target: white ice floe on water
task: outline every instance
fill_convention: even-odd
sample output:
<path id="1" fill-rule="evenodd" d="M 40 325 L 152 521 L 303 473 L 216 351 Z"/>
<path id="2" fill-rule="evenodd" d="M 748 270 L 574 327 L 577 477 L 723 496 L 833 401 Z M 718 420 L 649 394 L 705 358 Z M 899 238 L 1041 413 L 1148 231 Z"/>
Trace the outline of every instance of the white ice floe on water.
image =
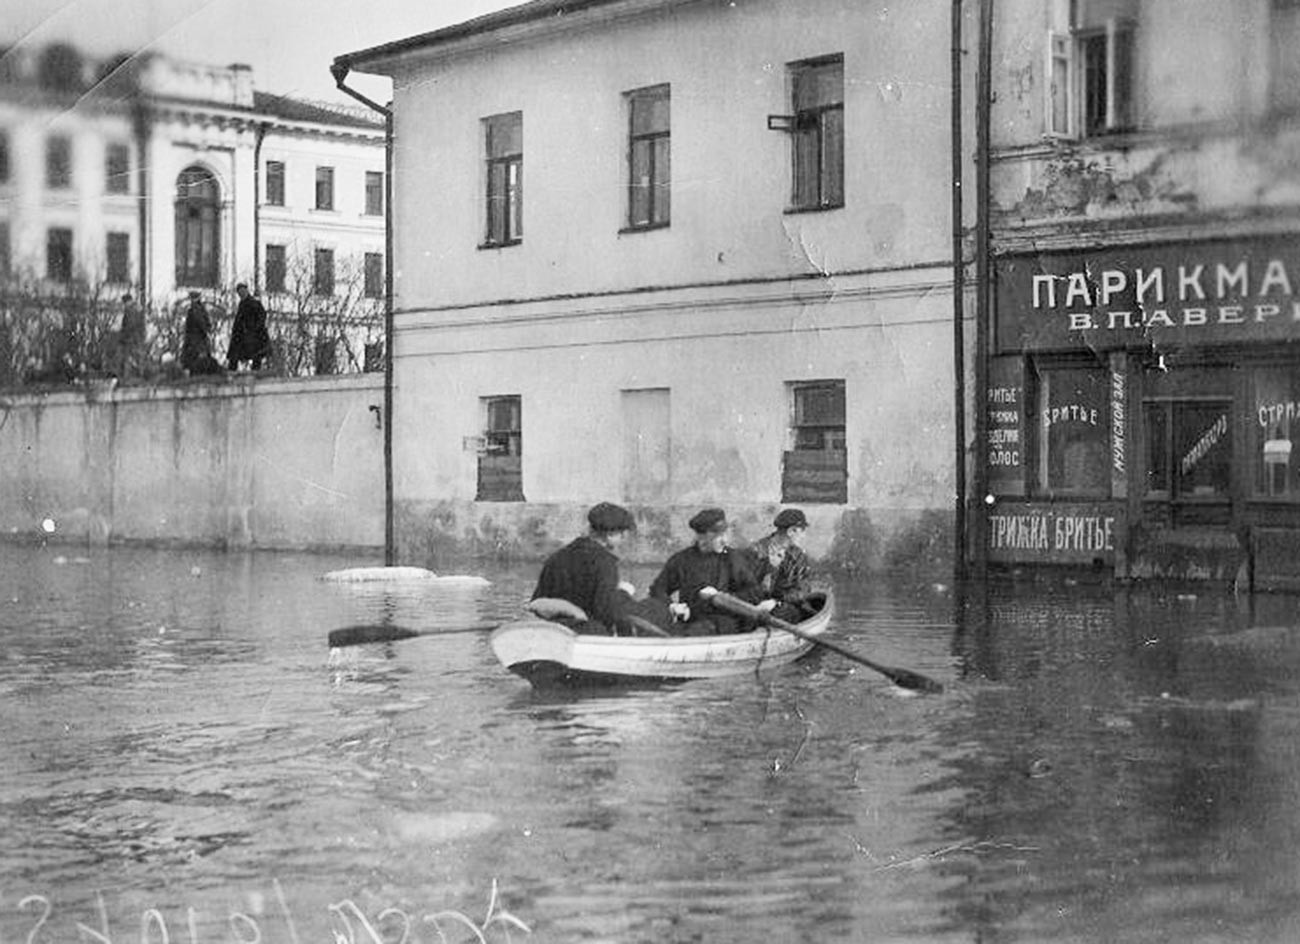
<path id="1" fill-rule="evenodd" d="M 469 586 L 485 586 L 489 584 L 488 579 L 475 575 L 440 575 L 424 568 L 408 566 L 392 566 L 390 567 L 363 567 L 349 568 L 328 572 L 320 576 L 321 580 L 342 583 L 398 582 L 436 581 L 446 584 L 459 584 Z"/>

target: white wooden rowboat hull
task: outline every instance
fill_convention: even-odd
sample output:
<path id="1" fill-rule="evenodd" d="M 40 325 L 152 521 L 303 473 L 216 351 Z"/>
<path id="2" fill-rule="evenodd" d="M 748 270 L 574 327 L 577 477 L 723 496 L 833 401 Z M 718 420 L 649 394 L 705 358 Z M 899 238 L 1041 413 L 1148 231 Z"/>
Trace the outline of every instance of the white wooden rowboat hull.
<path id="1" fill-rule="evenodd" d="M 752 632 L 721 636 L 668 638 L 580 635 L 561 624 L 532 616 L 501 625 L 489 637 L 493 651 L 503 666 L 539 687 L 569 684 L 631 684 L 725 677 L 765 672 L 793 662 L 808 653 L 815 644 L 785 631 L 761 628 Z M 802 632 L 815 636 L 828 628 L 834 610 L 828 593 L 819 613 L 797 625 Z"/>

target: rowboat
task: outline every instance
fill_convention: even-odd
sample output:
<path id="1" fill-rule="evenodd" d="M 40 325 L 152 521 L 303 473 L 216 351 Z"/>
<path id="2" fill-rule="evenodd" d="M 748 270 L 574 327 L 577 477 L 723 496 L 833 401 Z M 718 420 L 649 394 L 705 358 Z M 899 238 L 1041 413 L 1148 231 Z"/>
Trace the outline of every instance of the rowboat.
<path id="1" fill-rule="evenodd" d="M 705 637 L 614 636 L 579 634 L 560 623 L 530 615 L 504 624 L 493 631 L 489 640 L 494 653 L 503 666 L 538 688 L 569 685 L 636 685 L 733 676 L 764 672 L 789 664 L 807 654 L 816 644 L 803 636 L 815 636 L 827 630 L 833 614 L 833 602 L 830 592 L 816 594 L 810 601 L 820 607 L 815 614 L 795 625 L 802 635 L 761 627 L 751 632 Z"/>

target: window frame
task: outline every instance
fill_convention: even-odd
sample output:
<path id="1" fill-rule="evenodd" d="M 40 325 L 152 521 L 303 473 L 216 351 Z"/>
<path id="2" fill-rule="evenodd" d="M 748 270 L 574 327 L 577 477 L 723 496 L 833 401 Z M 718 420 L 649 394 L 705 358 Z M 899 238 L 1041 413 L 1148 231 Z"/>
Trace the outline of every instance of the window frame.
<path id="1" fill-rule="evenodd" d="M 313 208 L 317 211 L 328 212 L 335 212 L 335 167 L 327 165 L 317 165 L 315 172 L 315 199 Z"/>
<path id="2" fill-rule="evenodd" d="M 1108 500 L 1112 497 L 1111 454 L 1110 374 L 1108 368 L 1092 359 L 1033 358 L 1026 372 L 1025 422 L 1029 441 L 1025 445 L 1025 455 L 1028 462 L 1028 491 L 1032 497 L 1044 499 Z M 1089 423 L 1097 432 L 1091 438 L 1098 447 L 1094 472 L 1098 481 L 1096 485 L 1054 484 L 1051 480 L 1053 438 L 1049 427 L 1070 421 L 1063 419 L 1045 425 L 1045 412 L 1052 406 L 1047 400 L 1053 393 L 1051 380 L 1069 374 L 1091 375 L 1095 403 L 1090 404 L 1094 419 Z M 1088 443 L 1088 439 L 1077 436 L 1065 439 L 1066 445 L 1078 442 Z"/>
<path id="3" fill-rule="evenodd" d="M 791 139 L 791 187 L 788 212 L 819 212 L 844 208 L 846 199 L 844 54 L 836 53 L 786 64 L 791 116 L 785 128 Z M 838 91 L 831 100 L 800 105 L 804 82 L 820 85 L 819 74 L 828 69 L 838 70 Z"/>
<path id="4" fill-rule="evenodd" d="M 384 254 L 377 252 L 365 252 L 363 256 L 363 297 L 371 299 L 382 299 L 385 294 L 385 281 Z"/>
<path id="5" fill-rule="evenodd" d="M 12 175 L 10 135 L 8 129 L 0 128 L 0 185 L 9 183 Z"/>
<path id="6" fill-rule="evenodd" d="M 1082 27 L 1071 24 L 1067 30 L 1049 29 L 1047 41 L 1045 96 L 1045 136 L 1078 140 L 1128 132 L 1135 127 L 1135 72 L 1137 25 L 1133 19 L 1112 16 L 1099 26 Z M 1103 40 L 1104 86 L 1100 108 L 1096 107 L 1089 78 L 1090 58 L 1098 40 Z"/>
<path id="7" fill-rule="evenodd" d="M 46 280 L 58 284 L 67 284 L 72 281 L 74 268 L 74 233 L 71 227 L 47 227 L 46 232 Z"/>
<path id="8" fill-rule="evenodd" d="M 1268 101 L 1270 113 L 1275 115 L 1292 116 L 1300 113 L 1300 64 L 1295 55 L 1295 41 L 1300 35 L 1300 0 L 1269 0 L 1269 76 Z M 1279 81 L 1282 71 L 1279 66 L 1284 59 L 1296 64 L 1285 74 L 1288 81 L 1285 85 Z M 1286 17 L 1285 30 L 1280 29 L 1279 16 L 1283 10 Z"/>
<path id="9" fill-rule="evenodd" d="M 202 165 L 192 164 L 183 169 L 177 177 L 177 196 L 174 204 L 175 246 L 175 279 L 177 286 L 216 287 L 219 282 L 221 262 L 221 195 L 220 184 L 214 173 Z M 192 242 L 197 252 L 191 252 Z"/>
<path id="10" fill-rule="evenodd" d="M 522 488 L 522 395 L 512 394 L 479 397 L 483 447 L 478 456 L 477 468 L 476 501 L 508 502 L 525 500 Z M 511 413 L 505 426 L 496 425 L 497 407 L 505 407 Z"/>
<path id="11" fill-rule="evenodd" d="M 286 292 L 287 272 L 287 247 L 282 244 L 266 244 L 263 268 L 266 291 L 270 293 L 282 293 Z"/>
<path id="12" fill-rule="evenodd" d="M 634 232 L 668 227 L 671 223 L 671 87 L 668 82 L 624 92 L 628 131 L 627 154 L 627 211 L 624 232 Z M 638 129 L 639 108 L 643 104 L 651 110 L 648 129 Z M 652 113 L 658 103 L 663 103 L 664 113 L 663 127 L 656 126 Z M 647 169 L 643 184 L 639 181 L 638 170 L 641 166 Z M 637 213 L 642 203 L 645 208 L 645 213 Z"/>
<path id="13" fill-rule="evenodd" d="M 336 289 L 336 267 L 335 251 L 332 247 L 316 246 L 313 252 L 312 295 L 319 297 L 333 297 Z"/>
<path id="14" fill-rule="evenodd" d="M 105 193 L 111 195 L 129 195 L 131 191 L 131 153 L 130 146 L 122 142 L 108 142 L 105 151 Z"/>
<path id="15" fill-rule="evenodd" d="M 67 190 L 72 188 L 73 169 L 72 140 L 68 135 L 58 134 L 46 138 L 45 155 L 45 186 L 47 190 Z"/>
<path id="16" fill-rule="evenodd" d="M 479 248 L 499 248 L 521 244 L 523 240 L 523 111 L 513 111 L 490 116 L 482 120 L 485 164 L 485 213 L 484 238 Z M 499 139 L 498 128 L 506 131 L 505 137 L 510 137 L 509 125 L 514 125 L 517 146 L 509 147 L 510 142 L 498 149 L 495 145 Z"/>
<path id="17" fill-rule="evenodd" d="M 788 417 L 787 448 L 782 457 L 781 491 L 783 503 L 823 504 L 847 504 L 847 383 L 841 377 L 786 382 Z M 829 392 L 839 402 L 833 405 L 832 414 L 838 412 L 838 416 L 809 417 L 808 394 Z M 807 445 L 814 435 L 821 445 Z"/>
<path id="18" fill-rule="evenodd" d="M 365 171 L 364 216 L 383 216 L 385 211 L 384 177 L 384 173 L 380 171 Z"/>
<path id="19" fill-rule="evenodd" d="M 130 233 L 123 231 L 109 231 L 105 237 L 105 279 L 109 284 L 128 285 L 132 282 L 131 271 Z"/>
<path id="20" fill-rule="evenodd" d="M 276 160 L 267 160 L 264 165 L 265 203 L 269 206 L 282 207 L 286 206 L 286 180 L 287 174 L 285 162 Z"/>

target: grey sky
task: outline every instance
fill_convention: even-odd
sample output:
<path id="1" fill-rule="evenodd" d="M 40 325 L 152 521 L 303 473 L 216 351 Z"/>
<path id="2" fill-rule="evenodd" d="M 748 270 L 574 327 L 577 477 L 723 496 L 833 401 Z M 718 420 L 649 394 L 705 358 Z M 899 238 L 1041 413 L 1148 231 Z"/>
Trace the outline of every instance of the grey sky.
<path id="1" fill-rule="evenodd" d="M 93 55 L 152 50 L 189 60 L 219 64 L 241 62 L 252 66 L 257 89 L 307 98 L 348 101 L 335 90 L 327 68 L 336 55 L 446 26 L 522 2 L 518 0 L 123 0 L 0 0 L 0 43 L 9 47 L 23 42 L 42 46 L 57 40 L 71 41 Z M 387 96 L 388 82 L 358 76 L 349 83 L 370 96 Z"/>

